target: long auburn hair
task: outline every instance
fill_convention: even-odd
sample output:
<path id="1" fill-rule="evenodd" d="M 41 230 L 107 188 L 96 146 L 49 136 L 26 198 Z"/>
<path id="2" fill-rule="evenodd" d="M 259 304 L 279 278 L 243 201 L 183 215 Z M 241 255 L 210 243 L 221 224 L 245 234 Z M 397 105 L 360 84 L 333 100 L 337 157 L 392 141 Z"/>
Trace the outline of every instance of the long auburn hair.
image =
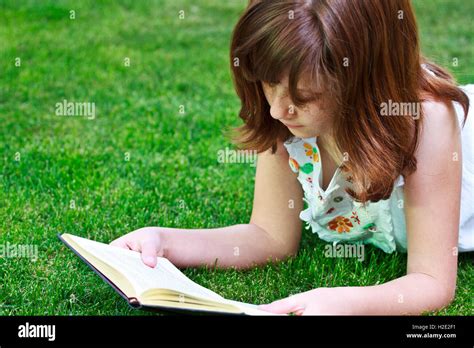
<path id="1" fill-rule="evenodd" d="M 230 62 L 234 85 L 241 104 L 239 115 L 245 124 L 233 130 L 232 140 L 241 148 L 261 152 L 271 148 L 275 154 L 278 141 L 286 141 L 293 135 L 281 122 L 271 117 L 269 105 L 263 92 L 261 82 L 278 82 L 284 73 L 288 73 L 290 99 L 297 106 L 305 105 L 305 98 L 297 93 L 297 85 L 302 73 L 314 83 L 324 81 L 326 96 L 336 101 L 337 108 L 333 123 L 333 136 L 340 153 L 350 154 L 341 168 L 350 172 L 355 190 L 346 190 L 356 200 L 364 203 L 388 198 L 399 175 L 407 176 L 416 170 L 415 152 L 423 119 L 422 107 L 416 117 L 385 117 L 381 115 L 381 103 L 418 103 L 430 98 L 444 102 L 458 101 L 464 109 L 464 125 L 468 113 L 469 99 L 456 84 L 451 73 L 425 58 L 420 52 L 418 31 L 413 9 L 409 0 L 370 0 L 360 1 L 338 0 L 250 0 L 233 31 L 230 50 Z M 422 63 L 434 76 L 422 68 Z"/>

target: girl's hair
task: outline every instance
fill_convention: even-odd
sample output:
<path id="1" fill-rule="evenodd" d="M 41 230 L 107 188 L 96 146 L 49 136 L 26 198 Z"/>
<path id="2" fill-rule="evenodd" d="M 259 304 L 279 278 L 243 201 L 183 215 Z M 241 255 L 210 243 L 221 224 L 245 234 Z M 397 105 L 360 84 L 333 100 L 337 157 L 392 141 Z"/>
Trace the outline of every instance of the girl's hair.
<path id="1" fill-rule="evenodd" d="M 337 106 L 333 121 L 333 136 L 340 153 L 348 153 L 342 169 L 350 171 L 355 189 L 346 191 L 356 200 L 362 202 L 386 199 L 390 196 L 395 181 L 400 174 L 407 176 L 416 170 L 415 151 L 423 118 L 421 104 L 416 104 L 420 113 L 399 117 L 382 116 L 381 103 L 408 105 L 404 103 L 419 103 L 430 98 L 446 102 L 457 101 L 463 106 L 466 121 L 470 100 L 456 84 L 449 72 L 421 56 L 416 21 L 410 0 L 366 0 L 362 1 L 336 0 L 250 0 L 248 6 L 233 30 L 230 54 L 231 70 L 236 91 L 241 101 L 240 117 L 245 123 L 234 130 L 233 139 L 241 148 L 261 152 L 271 148 L 275 154 L 278 141 L 286 141 L 293 135 L 281 122 L 271 117 L 269 105 L 263 92 L 261 82 L 276 82 L 288 73 L 290 98 L 296 106 L 303 106 L 306 100 L 297 93 L 297 85 L 303 73 L 313 86 L 321 85 L 326 89 L 323 98 L 332 98 Z M 422 63 L 434 76 L 422 68 Z"/>

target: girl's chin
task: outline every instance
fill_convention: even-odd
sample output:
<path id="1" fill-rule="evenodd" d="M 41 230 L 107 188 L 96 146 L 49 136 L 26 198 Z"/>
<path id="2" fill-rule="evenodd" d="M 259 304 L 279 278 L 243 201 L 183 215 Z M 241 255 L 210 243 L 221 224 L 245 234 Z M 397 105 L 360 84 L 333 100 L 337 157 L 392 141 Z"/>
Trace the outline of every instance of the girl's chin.
<path id="1" fill-rule="evenodd" d="M 308 134 L 308 130 L 307 130 L 303 127 L 291 127 L 293 128 L 288 128 L 292 134 L 293 133 L 295 135 L 303 135 Z"/>
<path id="2" fill-rule="evenodd" d="M 306 129 L 303 129 L 303 127 L 299 128 L 296 128 L 290 129 L 290 132 L 295 136 L 299 138 L 309 138 L 313 137 L 318 136 L 314 131 L 312 132 Z"/>

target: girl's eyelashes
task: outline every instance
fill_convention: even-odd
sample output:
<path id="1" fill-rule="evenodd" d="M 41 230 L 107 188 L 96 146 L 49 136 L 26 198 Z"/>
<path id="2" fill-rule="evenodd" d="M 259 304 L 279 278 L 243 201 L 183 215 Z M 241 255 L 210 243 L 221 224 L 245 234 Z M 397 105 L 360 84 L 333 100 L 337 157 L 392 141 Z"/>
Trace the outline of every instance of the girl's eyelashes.
<path id="1" fill-rule="evenodd" d="M 321 96 L 321 93 L 313 93 L 315 94 L 303 95 L 303 102 L 306 103 L 314 102 L 319 100 Z"/>
<path id="2" fill-rule="evenodd" d="M 298 105 L 302 106 L 302 107 L 314 102 L 316 102 L 321 99 L 320 98 L 322 94 L 322 93 L 311 92 L 304 90 L 298 89 L 298 93 L 301 95 L 302 99 L 300 99 L 300 103 Z M 262 81 L 262 84 L 267 86 L 267 87 L 271 89 L 275 88 L 279 83 L 280 85 L 280 81 L 272 82 L 274 81 Z M 288 91 L 285 92 L 288 93 Z"/>

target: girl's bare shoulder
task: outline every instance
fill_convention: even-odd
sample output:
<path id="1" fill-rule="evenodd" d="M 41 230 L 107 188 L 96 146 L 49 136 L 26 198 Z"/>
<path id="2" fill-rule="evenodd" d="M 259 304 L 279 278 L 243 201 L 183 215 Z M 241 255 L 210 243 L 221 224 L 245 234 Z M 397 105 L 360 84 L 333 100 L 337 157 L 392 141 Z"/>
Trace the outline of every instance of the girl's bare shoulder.
<path id="1" fill-rule="evenodd" d="M 423 117 L 421 139 L 428 143 L 444 141 L 447 141 L 451 138 L 458 136 L 460 129 L 455 109 L 453 103 L 439 100 L 429 99 L 421 103 L 423 112 Z"/>
<path id="2" fill-rule="evenodd" d="M 460 129 L 455 109 L 452 102 L 446 102 L 432 99 L 422 102 L 423 118 L 418 148 L 416 154 L 418 165 L 433 173 L 437 172 L 446 165 L 448 161 L 451 162 L 459 150 L 460 138 Z"/>

